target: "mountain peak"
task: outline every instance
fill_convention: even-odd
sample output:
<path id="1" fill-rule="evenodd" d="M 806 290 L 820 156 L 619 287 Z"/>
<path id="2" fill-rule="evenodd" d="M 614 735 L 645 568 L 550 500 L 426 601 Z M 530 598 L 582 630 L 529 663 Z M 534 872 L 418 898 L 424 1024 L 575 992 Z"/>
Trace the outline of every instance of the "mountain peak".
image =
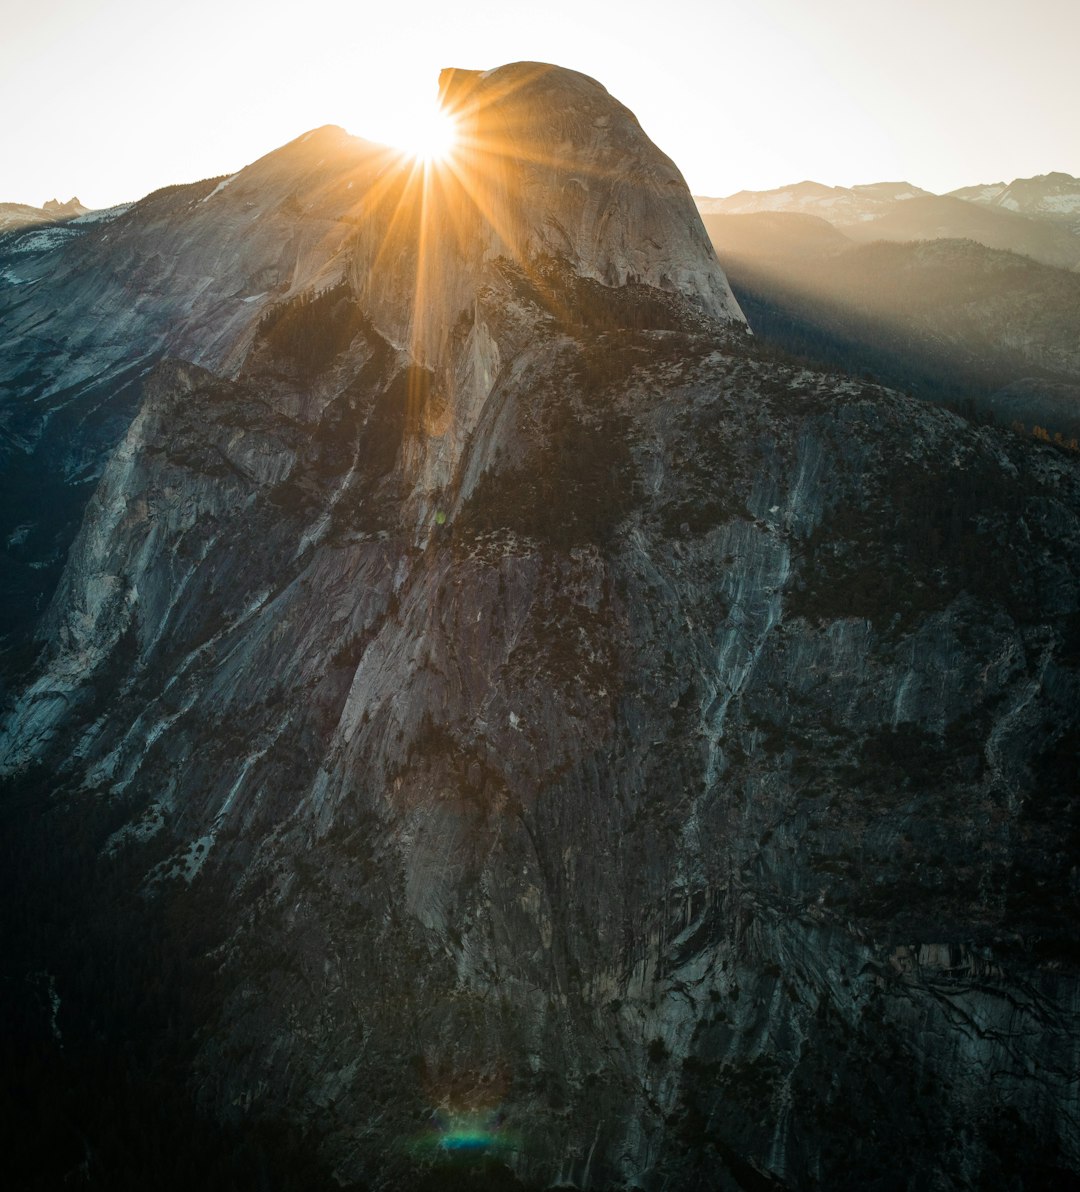
<path id="1" fill-rule="evenodd" d="M 684 295 L 711 317 L 743 321 L 679 169 L 647 138 L 635 116 L 596 81 L 578 72 L 540 62 L 518 62 L 487 71 L 444 69 L 440 75 L 440 102 L 456 118 L 460 136 L 449 165 L 435 170 L 427 199 L 429 216 L 465 257 L 478 252 L 481 260 L 503 255 L 522 263 L 550 257 L 566 261 L 577 274 L 615 287 L 634 281 Z"/>
<path id="2" fill-rule="evenodd" d="M 82 205 L 77 197 L 74 196 L 65 203 L 61 203 L 54 197 L 43 204 L 42 210 L 51 215 L 65 217 L 82 214 L 90 210 Z"/>
<path id="3" fill-rule="evenodd" d="M 1044 220 L 1075 222 L 1080 213 L 1080 179 L 1062 171 L 1054 172 L 992 184 L 964 187 L 950 192 L 950 196 L 986 207 L 992 207 Z"/>

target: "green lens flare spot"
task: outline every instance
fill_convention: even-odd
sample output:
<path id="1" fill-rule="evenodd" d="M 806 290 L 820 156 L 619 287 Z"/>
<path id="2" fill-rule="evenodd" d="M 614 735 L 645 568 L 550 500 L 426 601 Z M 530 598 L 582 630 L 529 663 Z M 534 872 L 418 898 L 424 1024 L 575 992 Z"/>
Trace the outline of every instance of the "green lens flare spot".
<path id="1" fill-rule="evenodd" d="M 520 1150 L 521 1136 L 505 1127 L 497 1115 L 483 1114 L 444 1115 L 439 1114 L 424 1131 L 410 1140 L 406 1148 L 416 1157 L 435 1164 L 448 1163 L 455 1165 Z"/>

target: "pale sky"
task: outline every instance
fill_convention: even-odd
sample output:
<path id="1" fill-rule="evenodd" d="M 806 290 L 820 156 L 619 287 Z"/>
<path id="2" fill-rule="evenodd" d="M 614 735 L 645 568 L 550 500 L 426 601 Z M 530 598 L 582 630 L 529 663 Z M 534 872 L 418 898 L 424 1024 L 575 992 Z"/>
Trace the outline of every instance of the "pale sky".
<path id="1" fill-rule="evenodd" d="M 1080 175 L 1080 0 L 595 0 L 429 0 L 249 2 L 225 0 L 0 0 L 0 200 L 40 204 L 53 197 L 103 206 L 140 197 L 158 186 L 232 172 L 312 127 L 333 123 L 373 140 L 394 141 L 396 116 L 433 103 L 441 66 L 484 69 L 525 58 L 556 63 L 591 74 L 635 112 L 647 133 L 678 164 L 695 193 L 718 196 L 809 179 L 833 185 L 901 179 L 933 191 L 1059 170 Z"/>

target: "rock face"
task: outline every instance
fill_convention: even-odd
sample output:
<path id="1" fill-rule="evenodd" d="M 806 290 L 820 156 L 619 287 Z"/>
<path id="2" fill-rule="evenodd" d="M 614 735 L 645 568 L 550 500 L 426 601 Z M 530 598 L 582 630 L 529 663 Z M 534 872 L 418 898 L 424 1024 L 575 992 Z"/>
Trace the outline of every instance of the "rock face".
<path id="1" fill-rule="evenodd" d="M 234 376 L 250 347 L 255 324 L 270 303 L 349 278 L 379 330 L 423 364 L 436 364 L 456 319 L 472 302 L 485 262 L 502 256 L 524 262 L 548 256 L 568 261 L 579 275 L 618 285 L 630 280 L 692 296 L 704 313 L 742 320 L 676 167 L 646 139 L 634 117 L 590 78 L 536 64 L 522 64 L 511 73 L 446 72 L 460 121 L 474 130 L 463 138 L 457 167 L 423 181 L 400 155 L 327 126 L 309 133 L 230 177 L 160 190 L 134 205 L 88 215 L 60 226 L 0 238 L 0 461 L 18 481 L 0 516 L 0 535 L 14 547 L 0 590 L 5 626 L 20 628 L 27 608 L 39 612 L 57 575 L 88 492 L 139 403 L 142 380 L 166 354 L 195 362 L 226 376 Z M 40 478 L 65 477 L 68 487 L 43 499 Z M 488 112 L 478 134 L 476 111 Z"/>
<path id="2" fill-rule="evenodd" d="M 0 511 L 0 535 L 9 548 L 0 581 L 4 631 L 0 644 L 9 649 L 23 637 L 28 619 L 40 615 L 106 457 L 122 437 L 140 401 L 142 381 L 167 353 L 231 375 L 241 366 L 262 311 L 272 302 L 304 289 L 335 284 L 346 269 L 341 247 L 356 230 L 357 200 L 390 161 L 387 151 L 329 126 L 309 133 L 228 178 L 162 189 L 135 204 L 92 213 L 48 228 L 34 228 L 0 237 L 0 463 L 9 482 Z"/>
<path id="3" fill-rule="evenodd" d="M 201 1107 L 225 1123 L 292 1122 L 308 1132 L 337 1181 L 400 1189 L 437 1174 L 465 1136 L 527 1186 L 636 1189 L 1050 1187 L 1079 1167 L 1076 785 L 1080 698 L 1080 474 L 1073 458 L 881 389 L 779 363 L 753 345 L 677 172 L 597 83 L 557 68 L 523 65 L 443 76 L 466 139 L 445 176 L 370 168 L 368 152 L 324 188 L 332 205 L 348 176 L 362 216 L 345 228 L 328 218 L 300 286 L 217 337 L 197 361 L 158 363 L 90 501 L 41 631 L 45 652 L 4 723 L 4 766 L 24 806 L 51 796 L 41 839 L 90 818 L 94 877 L 72 902 L 87 921 L 132 898 L 185 926 L 173 967 L 203 991 L 186 1078 Z M 161 218 L 161 236 L 196 220 L 225 235 L 194 203 L 230 204 L 246 173 Z M 292 168 L 271 154 L 243 201 L 258 204 Z M 182 319 L 161 334 L 196 342 L 199 327 Z M 171 1021 L 163 1036 L 180 1053 L 184 1026 Z M 85 999 L 73 974 L 56 996 Z M 60 955 L 49 973 L 82 971 Z"/>

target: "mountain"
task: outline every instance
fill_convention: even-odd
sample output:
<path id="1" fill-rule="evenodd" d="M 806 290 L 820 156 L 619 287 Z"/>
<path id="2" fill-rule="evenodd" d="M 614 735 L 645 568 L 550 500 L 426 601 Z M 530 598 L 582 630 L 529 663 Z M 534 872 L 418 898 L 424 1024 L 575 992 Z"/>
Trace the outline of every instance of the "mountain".
<path id="1" fill-rule="evenodd" d="M 1076 269 L 1080 262 L 1080 238 L 1064 226 L 1054 225 L 1000 208 L 987 208 L 945 196 L 930 196 L 916 199 L 905 205 L 897 205 L 874 221 L 844 229 L 854 238 L 866 241 L 878 239 L 906 242 L 920 240 L 951 239 L 969 239 L 990 248 L 1022 254 L 1044 264 L 1066 269 Z"/>
<path id="2" fill-rule="evenodd" d="M 719 257 L 758 335 L 786 350 L 859 375 L 867 372 L 928 399 L 971 406 L 1008 424 L 1014 420 L 1071 438 L 1080 436 L 1080 405 L 1068 395 L 1080 382 L 1080 275 L 967 240 L 859 244 L 826 222 L 804 215 L 765 213 L 757 215 L 707 215 L 703 218 Z"/>
<path id="3" fill-rule="evenodd" d="M 847 188 L 832 188 L 809 182 L 765 192 L 742 191 L 725 199 L 696 198 L 702 215 L 729 215 L 777 212 L 810 215 L 826 219 L 851 238 L 866 242 L 881 240 L 906 242 L 939 239 L 970 239 L 988 247 L 1023 254 L 1045 264 L 1068 269 L 1080 267 L 1080 231 L 1067 222 L 1047 220 L 1033 210 L 1021 210 L 1006 205 L 969 201 L 968 194 L 934 195 L 904 183 L 883 183 Z"/>
<path id="4" fill-rule="evenodd" d="M 386 158 L 386 150 L 330 126 L 307 134 L 234 175 L 157 191 L 135 204 L 112 208 L 42 230 L 30 229 L 0 237 L 0 460 L 5 482 L 0 531 L 9 548 L 0 577 L 0 609 L 9 651 L 45 603 L 105 460 L 123 436 L 140 401 L 142 381 L 165 355 L 178 356 L 228 375 L 239 369 L 263 310 L 274 301 L 306 287 L 325 288 L 343 277 L 342 245 L 356 232 L 356 193 L 369 191 Z"/>
<path id="5" fill-rule="evenodd" d="M 88 214 L 90 210 L 81 204 L 77 198 L 74 197 L 64 204 L 55 199 L 48 200 L 42 208 L 16 203 L 0 203 L 0 234 L 20 228 L 41 224 L 50 224 Z"/>
<path id="6" fill-rule="evenodd" d="M 832 223 L 818 216 L 781 212 L 767 212 L 739 215 L 704 214 L 703 220 L 715 247 L 729 255 L 774 257 L 785 260 L 789 256 L 816 261 L 852 247 L 853 241 Z"/>
<path id="7" fill-rule="evenodd" d="M 742 191 L 723 199 L 697 197 L 696 201 L 702 214 L 747 214 L 770 211 L 785 212 L 823 217 L 840 227 L 876 219 L 891 210 L 896 203 L 927 196 L 928 192 L 904 182 L 858 185 L 850 188 L 825 186 L 815 182 L 805 182 L 764 192 Z"/>
<path id="8" fill-rule="evenodd" d="M 263 310 L 273 301 L 337 283 L 347 271 L 344 244 L 392 221 L 394 198 L 408 176 L 385 148 L 350 137 L 339 128 L 325 127 L 308 134 L 230 177 L 159 190 L 133 206 L 116 208 L 43 231 L 28 230 L 0 240 L 0 462 L 6 475 L 0 535 L 11 547 L 0 577 L 0 606 L 9 650 L 47 596 L 108 450 L 115 446 L 137 406 L 142 380 L 167 353 L 231 376 L 240 367 Z M 497 253 L 510 240 L 516 252 L 569 254 L 583 276 L 611 283 L 630 278 L 700 292 L 706 309 L 722 315 L 733 301 L 716 263 L 700 265 L 709 243 L 692 211 L 679 213 L 680 227 L 640 227 L 638 244 L 626 244 L 626 202 L 648 191 L 614 176 L 607 191 L 594 185 L 588 210 L 583 178 L 569 177 L 566 200 L 533 228 L 516 227 L 530 196 L 509 188 L 523 184 L 498 167 L 485 173 L 485 226 L 469 241 L 459 225 L 438 232 L 473 252 Z M 387 333 L 398 343 L 410 339 L 399 315 L 416 280 L 415 245 L 390 240 L 362 248 L 378 273 L 357 280 L 376 318 L 392 321 Z M 464 303 L 470 285 L 461 261 L 431 284 L 449 287 L 448 300 Z M 652 187 L 682 184 L 667 159 Z M 370 220 L 368 206 L 377 199 L 381 222 Z M 394 178 L 384 196 L 379 177 Z M 425 363 L 430 351 L 413 345 Z M 608 206 L 596 207 L 598 190 Z"/>
<path id="9" fill-rule="evenodd" d="M 5 1050 L 7 1156 L 33 1156 L 36 1186 L 697 1189 L 1063 1187 L 1080 1166 L 1075 772 L 1080 731 L 1080 473 L 1075 456 L 880 387 L 783 360 L 750 333 L 679 172 L 599 83 L 568 70 L 524 62 L 440 79 L 464 133 L 450 166 L 429 171 L 323 129 L 233 176 L 159 194 L 42 252 L 7 256 L 19 279 L 3 296 L 22 329 L 5 353 L 10 458 L 38 461 L 41 498 L 83 515 L 47 608 L 33 624 L 39 654 L 21 658 L 3 730 Z M 80 507 L 74 480 L 100 474 Z"/>
<path id="10" fill-rule="evenodd" d="M 999 208 L 1036 218 L 1067 223 L 1076 232 L 1080 226 L 1080 179 L 1063 172 L 1052 173 L 1000 183 L 967 187 L 950 192 L 952 197 L 994 208 Z"/>

